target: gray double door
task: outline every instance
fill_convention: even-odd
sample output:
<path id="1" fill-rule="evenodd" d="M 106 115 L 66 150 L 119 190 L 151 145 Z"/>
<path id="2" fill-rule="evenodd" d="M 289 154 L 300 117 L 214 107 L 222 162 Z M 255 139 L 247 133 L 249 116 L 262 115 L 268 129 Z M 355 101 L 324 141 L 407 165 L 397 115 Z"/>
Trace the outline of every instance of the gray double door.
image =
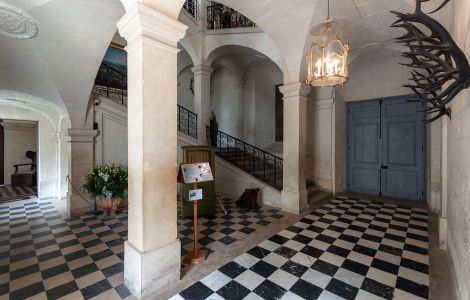
<path id="1" fill-rule="evenodd" d="M 354 192 L 406 199 L 417 200 L 424 200 L 425 196 L 425 125 L 422 121 L 424 117 L 421 104 L 407 101 L 411 97 L 409 96 L 348 103 L 348 190 Z"/>

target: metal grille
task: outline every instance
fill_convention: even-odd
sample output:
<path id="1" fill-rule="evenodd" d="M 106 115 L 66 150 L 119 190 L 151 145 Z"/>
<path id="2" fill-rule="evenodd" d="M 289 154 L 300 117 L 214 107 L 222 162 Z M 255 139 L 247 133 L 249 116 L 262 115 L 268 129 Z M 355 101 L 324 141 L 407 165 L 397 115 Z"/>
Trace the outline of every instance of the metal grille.
<path id="1" fill-rule="evenodd" d="M 253 27 L 257 25 L 249 19 L 235 10 L 223 5 L 213 1 L 211 1 L 211 6 L 207 7 L 207 21 L 208 25 L 207 29 L 211 30 L 218 29 L 230 28 L 249 27 Z"/>
<path id="2" fill-rule="evenodd" d="M 208 143 L 216 148 L 216 153 L 218 156 L 231 163 L 255 177 L 274 187 L 279 190 L 282 190 L 283 184 L 283 159 L 229 135 L 218 130 L 212 130 L 208 126 L 206 134 Z"/>
<path id="3" fill-rule="evenodd" d="M 197 5 L 197 0 L 186 0 L 186 1 L 184 4 L 183 8 L 188 12 L 195 18 L 197 19 L 198 18 Z"/>

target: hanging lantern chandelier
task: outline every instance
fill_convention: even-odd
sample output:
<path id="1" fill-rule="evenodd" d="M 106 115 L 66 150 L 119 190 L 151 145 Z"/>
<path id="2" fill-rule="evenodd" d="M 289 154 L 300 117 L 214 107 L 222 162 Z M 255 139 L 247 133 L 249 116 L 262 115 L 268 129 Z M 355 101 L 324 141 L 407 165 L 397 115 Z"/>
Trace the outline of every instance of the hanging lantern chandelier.
<path id="1" fill-rule="evenodd" d="M 342 84 L 348 80 L 348 59 L 349 45 L 342 40 L 342 34 L 339 28 L 339 22 L 330 20 L 329 4 L 328 0 L 328 16 L 325 22 L 313 28 L 311 33 L 314 35 L 321 35 L 321 40 L 318 42 L 313 42 L 311 47 L 306 57 L 308 68 L 308 73 L 306 83 L 311 86 L 333 86 Z"/>

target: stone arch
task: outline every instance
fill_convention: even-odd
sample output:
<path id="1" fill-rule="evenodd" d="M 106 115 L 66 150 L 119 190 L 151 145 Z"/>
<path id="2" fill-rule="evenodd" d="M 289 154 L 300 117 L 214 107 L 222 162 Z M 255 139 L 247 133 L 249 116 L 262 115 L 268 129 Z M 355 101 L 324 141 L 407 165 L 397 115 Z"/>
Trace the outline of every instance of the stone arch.
<path id="1" fill-rule="evenodd" d="M 268 58 L 284 73 L 287 68 L 286 67 L 285 61 L 280 51 L 267 35 L 263 34 L 266 37 L 262 37 L 254 39 L 250 38 L 246 39 L 242 38 L 236 39 L 229 37 L 220 37 L 217 39 L 221 43 L 212 43 L 208 45 L 207 51 L 207 55 L 204 59 L 209 67 L 220 56 L 236 53 L 241 50 L 248 53 L 250 52 L 255 55 L 259 55 L 260 54 Z M 263 38 L 263 41 L 259 40 Z"/>

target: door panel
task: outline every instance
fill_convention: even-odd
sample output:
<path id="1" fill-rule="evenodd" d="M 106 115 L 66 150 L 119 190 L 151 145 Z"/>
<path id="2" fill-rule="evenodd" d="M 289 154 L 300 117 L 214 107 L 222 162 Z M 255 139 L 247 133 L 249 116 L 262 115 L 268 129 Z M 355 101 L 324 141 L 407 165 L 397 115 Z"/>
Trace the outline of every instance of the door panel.
<path id="1" fill-rule="evenodd" d="M 349 104 L 348 147 L 348 191 L 416 200 L 424 200 L 425 161 L 424 146 L 425 129 L 423 121 L 424 114 L 418 112 L 421 108 L 421 104 L 413 102 L 408 102 L 406 97 L 398 97 L 394 99 L 363 101 Z"/>
<path id="2" fill-rule="evenodd" d="M 380 170 L 381 154 L 379 146 L 380 134 L 380 119 L 381 115 L 380 108 L 380 103 L 375 101 L 369 102 L 353 103 L 349 105 L 348 147 L 349 163 L 348 167 L 349 179 L 349 190 L 355 192 L 373 194 L 379 194 L 380 190 Z"/>
<path id="3" fill-rule="evenodd" d="M 417 111 L 422 110 L 421 103 L 409 102 L 404 99 L 397 100 L 388 100 L 382 102 L 383 144 L 383 165 L 389 168 L 382 170 L 382 194 L 385 196 L 416 200 L 423 200 L 424 196 L 424 141 L 425 129 L 423 121 L 425 115 Z"/>

